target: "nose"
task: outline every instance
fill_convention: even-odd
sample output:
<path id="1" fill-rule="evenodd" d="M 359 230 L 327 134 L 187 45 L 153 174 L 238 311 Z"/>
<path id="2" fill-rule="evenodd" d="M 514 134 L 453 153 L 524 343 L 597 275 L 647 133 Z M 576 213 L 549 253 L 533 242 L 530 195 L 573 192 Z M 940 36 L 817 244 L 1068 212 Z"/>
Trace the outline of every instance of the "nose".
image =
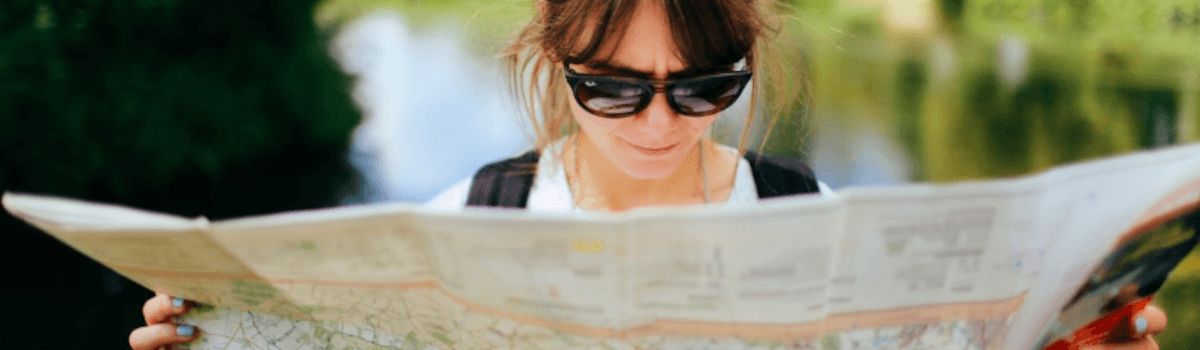
<path id="1" fill-rule="evenodd" d="M 672 130 L 673 125 L 680 116 L 669 106 L 666 93 L 656 93 L 653 97 L 647 108 L 633 118 L 638 125 L 638 129 L 645 133 L 650 139 L 660 139 L 665 137 Z"/>

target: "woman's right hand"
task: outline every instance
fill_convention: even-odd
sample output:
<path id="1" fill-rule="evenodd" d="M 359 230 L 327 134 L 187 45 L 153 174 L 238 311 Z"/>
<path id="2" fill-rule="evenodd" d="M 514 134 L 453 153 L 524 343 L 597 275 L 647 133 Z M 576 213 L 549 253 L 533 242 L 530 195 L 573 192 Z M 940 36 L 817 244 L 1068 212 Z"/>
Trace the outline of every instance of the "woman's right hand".
<path id="1" fill-rule="evenodd" d="M 143 313 L 147 326 L 141 327 L 132 331 L 129 338 L 130 347 L 135 350 L 154 350 L 192 341 L 198 336 L 199 330 L 190 325 L 178 325 L 174 323 L 175 316 L 185 313 L 191 305 L 183 299 L 174 298 L 162 293 L 157 293 L 155 297 L 148 300 L 143 307 Z"/>

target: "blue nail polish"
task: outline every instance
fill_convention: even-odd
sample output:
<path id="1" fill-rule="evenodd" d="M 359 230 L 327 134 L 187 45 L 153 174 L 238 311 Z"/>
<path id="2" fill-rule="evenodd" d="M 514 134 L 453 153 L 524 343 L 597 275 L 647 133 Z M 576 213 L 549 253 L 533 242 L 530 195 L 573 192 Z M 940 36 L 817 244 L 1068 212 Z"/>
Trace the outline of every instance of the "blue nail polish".
<path id="1" fill-rule="evenodd" d="M 174 308 L 182 308 L 184 305 L 185 301 L 181 298 L 176 297 L 172 299 L 172 304 Z"/>
<path id="2" fill-rule="evenodd" d="M 177 335 L 185 337 L 190 337 L 194 332 L 194 327 L 190 325 L 181 325 L 177 326 L 176 331 Z"/>
<path id="3" fill-rule="evenodd" d="M 1135 321 L 1135 327 L 1136 333 L 1140 334 L 1145 332 L 1147 330 L 1148 326 L 1148 321 L 1143 317 L 1137 317 Z"/>

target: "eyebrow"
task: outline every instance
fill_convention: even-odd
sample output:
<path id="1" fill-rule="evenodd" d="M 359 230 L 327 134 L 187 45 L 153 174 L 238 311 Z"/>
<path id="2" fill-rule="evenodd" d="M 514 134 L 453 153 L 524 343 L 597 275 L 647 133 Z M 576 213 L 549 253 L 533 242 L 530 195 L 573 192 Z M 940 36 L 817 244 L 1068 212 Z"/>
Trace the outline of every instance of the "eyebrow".
<path id="1" fill-rule="evenodd" d="M 649 80 L 653 79 L 653 73 L 642 71 L 626 66 L 615 64 L 608 62 L 586 62 L 581 64 L 591 70 L 600 70 L 614 73 L 618 75 Z M 710 73 L 714 73 L 724 71 L 720 68 L 732 69 L 733 64 L 726 67 L 721 67 L 711 70 L 702 70 L 690 68 L 680 71 L 668 73 L 667 80 L 673 80 L 698 76 Z"/>

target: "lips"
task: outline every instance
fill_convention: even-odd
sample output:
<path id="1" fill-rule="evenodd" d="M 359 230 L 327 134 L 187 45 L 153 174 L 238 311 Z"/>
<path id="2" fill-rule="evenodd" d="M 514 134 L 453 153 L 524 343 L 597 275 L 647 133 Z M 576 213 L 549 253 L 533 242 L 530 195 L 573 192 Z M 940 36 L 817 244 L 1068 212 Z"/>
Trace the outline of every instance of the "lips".
<path id="1" fill-rule="evenodd" d="M 643 147 L 630 143 L 629 145 L 634 149 L 646 155 L 655 156 L 664 154 L 675 148 L 678 144 L 674 144 L 667 146 L 659 148 L 649 147 Z"/>

